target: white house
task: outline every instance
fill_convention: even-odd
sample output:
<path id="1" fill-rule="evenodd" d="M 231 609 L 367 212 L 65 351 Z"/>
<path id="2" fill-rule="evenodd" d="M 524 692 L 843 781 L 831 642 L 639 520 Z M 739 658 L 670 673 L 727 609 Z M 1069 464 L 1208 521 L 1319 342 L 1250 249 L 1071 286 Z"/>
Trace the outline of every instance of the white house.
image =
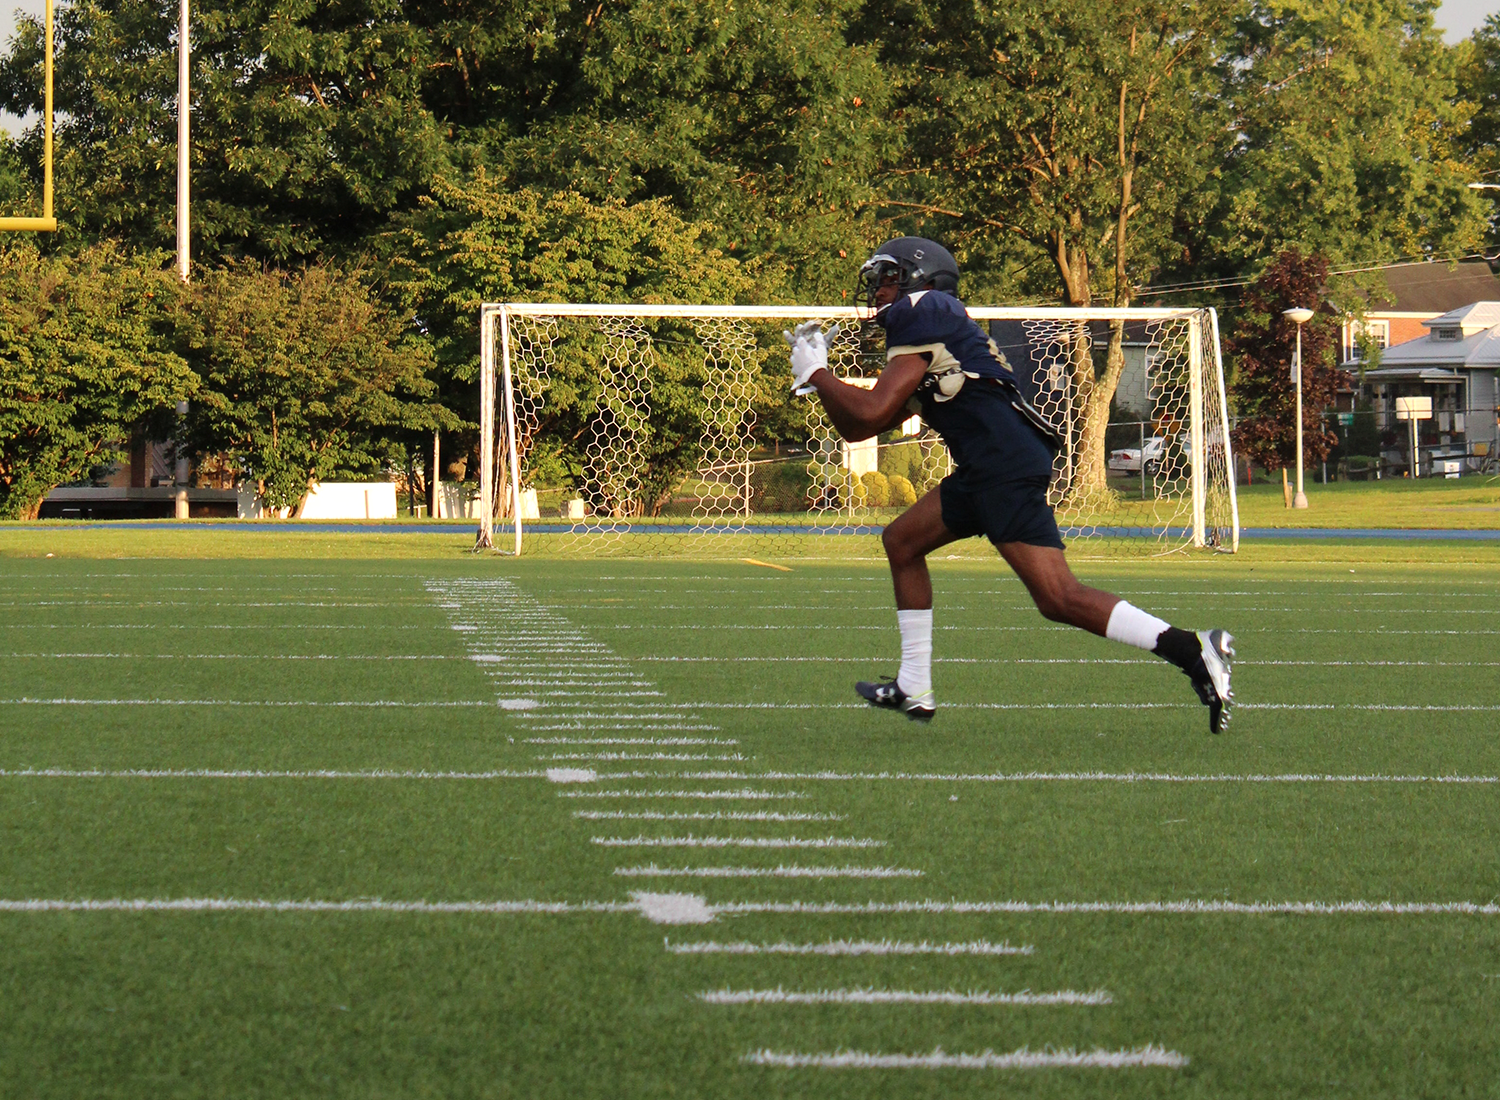
<path id="1" fill-rule="evenodd" d="M 1422 322 L 1427 334 L 1387 348 L 1382 354 L 1379 368 L 1364 372 L 1363 383 L 1373 400 L 1379 429 L 1396 433 L 1396 441 L 1386 454 L 1391 459 L 1408 463 L 1406 425 L 1396 418 L 1396 397 L 1423 396 L 1432 398 L 1432 419 L 1421 424 L 1419 448 L 1424 466 L 1433 458 L 1465 457 L 1467 469 L 1476 469 L 1494 460 L 1500 436 L 1500 301 L 1478 301 Z"/>

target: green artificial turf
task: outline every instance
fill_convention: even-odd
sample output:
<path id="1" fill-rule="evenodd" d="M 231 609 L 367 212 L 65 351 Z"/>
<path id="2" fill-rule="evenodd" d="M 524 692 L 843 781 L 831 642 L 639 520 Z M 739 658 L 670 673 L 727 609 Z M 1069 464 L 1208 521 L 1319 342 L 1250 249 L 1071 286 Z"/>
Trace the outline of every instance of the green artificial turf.
<path id="1" fill-rule="evenodd" d="M 854 705 L 851 681 L 896 670 L 897 638 L 882 564 L 776 558 L 789 572 L 727 561 L 568 561 L 466 556 L 451 536 L 256 536 L 254 560 L 227 534 L 63 530 L 49 560 L 33 528 L 0 542 L 0 901 L 155 899 L 628 902 L 632 891 L 678 892 L 726 902 L 1495 902 L 1499 889 L 1500 547 L 1477 543 L 1259 544 L 1238 555 L 1079 564 L 1080 575 L 1184 626 L 1220 625 L 1236 634 L 1238 710 L 1226 736 L 1213 738 L 1184 678 L 1148 655 L 1043 622 L 1003 565 L 972 559 L 935 562 L 938 717 L 927 727 Z M 635 912 L 0 911 L 0 1095 L 34 1097 L 1482 1097 L 1500 1080 L 1500 914 L 972 912 L 722 914 L 710 925 L 660 925 Z M 745 1064 L 747 1052 L 1127 1051 L 1150 1043 L 1187 1057 L 1181 1069 L 791 1069 Z M 714 1005 L 696 995 L 722 990 L 1108 991 L 1108 1005 Z M 1027 955 L 742 955 L 673 953 L 670 944 L 841 940 L 1030 945 Z M 660 867 L 881 866 L 922 872 L 898 878 L 638 878 L 614 872 L 653 863 Z M 609 847 L 592 838 L 865 838 L 880 847 L 807 849 Z M 820 813 L 815 822 L 588 820 L 578 812 Z M 582 662 L 617 667 L 623 697 L 541 682 Z M 603 791 L 744 792 L 797 796 L 755 800 L 587 797 Z M 1486 783 L 1326 781 L 1328 776 L 1481 777 Z M 47 775 L 44 771 L 300 773 L 296 775 Z M 1160 777 L 1305 776 L 1283 782 L 1173 782 Z M 593 768 L 593 782 L 550 782 L 547 768 Z M 726 759 L 589 760 L 602 752 Z M 324 557 L 318 548 L 338 537 L 362 559 Z M 653 745 L 579 745 L 650 737 Z"/>

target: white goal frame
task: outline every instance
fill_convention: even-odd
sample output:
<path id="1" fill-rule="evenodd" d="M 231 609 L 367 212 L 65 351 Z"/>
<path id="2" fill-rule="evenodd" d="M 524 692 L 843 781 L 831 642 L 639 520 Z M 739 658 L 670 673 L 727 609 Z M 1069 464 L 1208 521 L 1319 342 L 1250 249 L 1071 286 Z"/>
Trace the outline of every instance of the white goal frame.
<path id="1" fill-rule="evenodd" d="M 852 306 L 779 306 L 557 303 L 483 303 L 480 308 L 480 516 L 475 550 L 493 548 L 497 485 L 495 481 L 495 426 L 497 382 L 504 399 L 506 466 L 515 555 L 521 555 L 523 540 L 521 477 L 517 476 L 518 454 L 512 367 L 511 318 L 518 317 L 735 319 L 749 321 L 847 321 L 857 324 L 868 319 L 868 311 Z M 1205 352 L 1202 336 L 1208 335 L 1219 394 L 1224 395 L 1213 424 L 1223 442 L 1231 520 L 1231 552 L 1238 551 L 1240 526 L 1217 313 L 1214 308 L 1095 308 L 970 306 L 967 313 L 974 321 L 1027 320 L 1076 322 L 1109 321 L 1144 322 L 1199 319 L 1200 324 L 1191 326 L 1193 363 L 1200 363 Z M 1191 446 L 1190 480 L 1192 499 L 1191 544 L 1198 549 L 1208 545 L 1205 514 L 1206 485 L 1205 442 L 1208 430 L 1200 370 L 1190 370 L 1189 427 Z"/>

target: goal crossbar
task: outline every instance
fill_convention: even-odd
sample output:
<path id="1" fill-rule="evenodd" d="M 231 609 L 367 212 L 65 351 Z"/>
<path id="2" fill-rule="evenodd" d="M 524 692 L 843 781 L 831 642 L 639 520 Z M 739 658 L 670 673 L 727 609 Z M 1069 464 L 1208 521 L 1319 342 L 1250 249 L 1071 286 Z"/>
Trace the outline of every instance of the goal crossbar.
<path id="1" fill-rule="evenodd" d="M 762 319 L 804 319 L 863 320 L 872 315 L 858 306 L 728 305 L 538 303 L 486 303 L 481 306 L 482 313 L 507 315 L 515 317 L 563 316 L 574 317 L 618 317 Z M 969 306 L 966 312 L 975 320 L 1109 320 L 1146 321 L 1193 317 L 1203 311 L 1195 308 L 1133 308 L 995 307 Z"/>

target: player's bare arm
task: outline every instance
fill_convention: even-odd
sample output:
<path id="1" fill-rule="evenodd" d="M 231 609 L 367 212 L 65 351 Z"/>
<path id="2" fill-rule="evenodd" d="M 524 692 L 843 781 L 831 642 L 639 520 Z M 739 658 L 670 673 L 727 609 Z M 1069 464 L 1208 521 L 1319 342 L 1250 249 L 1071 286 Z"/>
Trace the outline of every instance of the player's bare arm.
<path id="1" fill-rule="evenodd" d="M 895 356 L 890 360 L 870 390 L 839 381 L 829 370 L 818 371 L 807 382 L 815 388 L 829 418 L 843 439 L 853 442 L 866 439 L 892 429 L 912 415 L 907 404 L 925 375 L 931 356 L 917 354 Z"/>

